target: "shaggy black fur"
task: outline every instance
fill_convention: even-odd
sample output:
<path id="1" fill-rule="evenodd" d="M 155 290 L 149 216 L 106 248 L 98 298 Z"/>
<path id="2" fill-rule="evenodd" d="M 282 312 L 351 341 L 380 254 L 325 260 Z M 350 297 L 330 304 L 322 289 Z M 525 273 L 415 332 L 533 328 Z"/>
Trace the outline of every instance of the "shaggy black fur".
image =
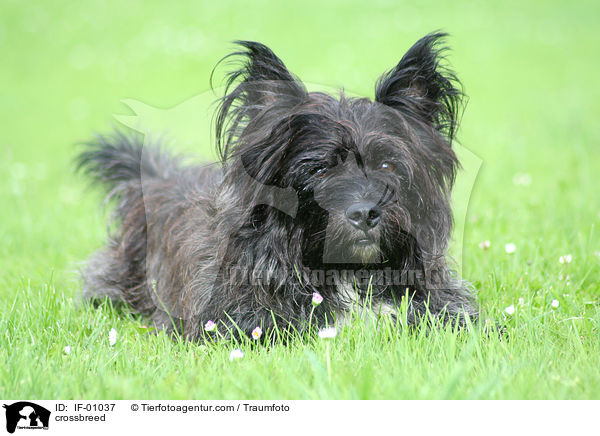
<path id="1" fill-rule="evenodd" d="M 79 166 L 107 187 L 112 197 L 118 199 L 116 214 L 118 229 L 105 248 L 91 258 L 84 273 L 84 295 L 92 299 L 108 297 L 148 316 L 160 327 L 179 330 L 189 338 L 201 339 L 205 322 L 214 320 L 224 335 L 231 329 L 249 334 L 256 326 L 305 329 L 309 317 L 319 325 L 342 319 L 355 307 L 374 315 L 397 316 L 397 308 L 403 298 L 409 298 L 408 322 L 415 323 L 427 310 L 443 319 L 463 322 L 466 314 L 475 319 L 477 314 L 473 299 L 464 282 L 450 271 L 444 259 L 452 225 L 449 194 L 458 164 L 451 146 L 457 126 L 462 93 L 455 75 L 439 64 L 443 59 L 440 43 L 445 34 L 435 33 L 420 39 L 393 69 L 383 75 L 376 84 L 375 101 L 308 91 L 267 47 L 256 42 L 238 41 L 241 51 L 229 55 L 242 60 L 241 67 L 228 76 L 227 89 L 217 114 L 216 135 L 222 165 L 187 167 L 151 144 L 144 145 L 139 137 L 120 134 L 98 138 L 79 156 Z M 312 295 L 316 290 L 325 298 L 313 312 Z"/>

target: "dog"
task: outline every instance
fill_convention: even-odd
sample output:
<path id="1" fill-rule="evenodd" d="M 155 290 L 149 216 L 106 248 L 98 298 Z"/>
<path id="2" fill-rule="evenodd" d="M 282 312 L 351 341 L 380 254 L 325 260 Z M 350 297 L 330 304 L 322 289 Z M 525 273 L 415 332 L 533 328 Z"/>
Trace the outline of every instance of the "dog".
<path id="1" fill-rule="evenodd" d="M 107 188 L 111 199 L 116 199 L 116 229 L 103 249 L 94 254 L 83 271 L 84 297 L 97 302 L 107 298 L 151 318 L 156 326 L 198 341 L 217 334 L 223 337 L 250 336 L 257 326 L 263 331 L 305 331 L 312 325 L 322 326 L 343 321 L 355 310 L 376 317 L 387 316 L 413 326 L 428 316 L 461 325 L 477 318 L 478 311 L 470 288 L 448 265 L 446 252 L 453 222 L 449 200 L 459 162 L 452 148 L 463 100 L 461 83 L 445 63 L 445 33 L 431 33 L 418 40 L 393 68 L 376 81 L 374 100 L 308 91 L 269 48 L 257 42 L 236 41 L 240 49 L 223 59 L 237 61 L 237 68 L 226 76 L 226 88 L 215 117 L 218 164 L 190 165 L 140 136 L 121 133 L 96 137 L 78 157 L 78 166 Z M 399 308 L 404 301 L 407 307 L 401 317 Z"/>

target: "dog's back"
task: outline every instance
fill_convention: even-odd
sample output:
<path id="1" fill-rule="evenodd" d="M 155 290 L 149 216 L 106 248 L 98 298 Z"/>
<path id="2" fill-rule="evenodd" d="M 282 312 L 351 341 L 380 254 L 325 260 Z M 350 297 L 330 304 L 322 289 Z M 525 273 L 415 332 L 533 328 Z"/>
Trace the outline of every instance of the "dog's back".
<path id="1" fill-rule="evenodd" d="M 216 191 L 222 177 L 222 170 L 214 165 L 183 167 L 180 159 L 173 158 L 157 143 L 145 144 L 140 136 L 118 132 L 111 136 L 100 136 L 88 144 L 77 160 L 78 167 L 90 176 L 95 182 L 104 186 L 108 193 L 106 201 L 117 202 L 113 217 L 118 229 L 110 235 L 108 245 L 94 254 L 89 260 L 83 273 L 84 284 L 83 297 L 96 302 L 108 298 L 116 305 L 123 303 L 130 305 L 136 312 L 152 315 L 156 322 L 168 327 L 180 313 L 179 296 L 161 294 L 155 279 L 147 275 L 148 271 L 177 268 L 164 259 L 174 258 L 168 252 L 181 249 L 181 244 L 177 244 L 177 219 L 194 210 L 194 221 L 199 220 L 204 227 L 210 219 Z M 176 280 L 178 276 L 167 272 L 166 276 Z M 168 289 L 177 288 L 172 282 Z M 181 283 L 180 290 L 186 285 Z"/>

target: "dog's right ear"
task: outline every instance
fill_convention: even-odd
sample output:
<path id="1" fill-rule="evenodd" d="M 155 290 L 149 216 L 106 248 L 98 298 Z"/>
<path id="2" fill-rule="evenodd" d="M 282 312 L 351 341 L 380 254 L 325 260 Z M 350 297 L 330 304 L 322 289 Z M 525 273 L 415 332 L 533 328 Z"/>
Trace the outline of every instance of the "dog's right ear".
<path id="1" fill-rule="evenodd" d="M 282 61 L 266 46 L 257 42 L 247 41 L 236 41 L 244 50 L 232 53 L 221 60 L 221 62 L 232 58 L 241 62 L 241 68 L 229 73 L 226 80 L 225 95 L 221 100 L 216 119 L 216 135 L 218 152 L 223 160 L 227 159 L 231 151 L 232 143 L 241 133 L 246 126 L 260 114 L 274 108 L 291 107 L 306 95 L 306 90 L 301 82 L 292 75 Z"/>

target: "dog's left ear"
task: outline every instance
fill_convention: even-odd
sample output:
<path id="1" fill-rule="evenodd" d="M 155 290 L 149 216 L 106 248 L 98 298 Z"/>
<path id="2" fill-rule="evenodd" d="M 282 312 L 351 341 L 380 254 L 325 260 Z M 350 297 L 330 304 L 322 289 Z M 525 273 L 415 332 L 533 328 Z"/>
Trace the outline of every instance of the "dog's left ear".
<path id="1" fill-rule="evenodd" d="M 448 34 L 442 33 L 433 33 L 425 36 L 415 43 L 402 58 L 395 68 L 384 74 L 377 82 L 375 96 L 376 101 L 404 112 L 430 123 L 451 142 L 458 124 L 459 112 L 463 95 L 460 87 L 460 83 L 454 73 L 439 63 L 444 60 L 443 53 L 447 48 L 439 45 Z"/>

